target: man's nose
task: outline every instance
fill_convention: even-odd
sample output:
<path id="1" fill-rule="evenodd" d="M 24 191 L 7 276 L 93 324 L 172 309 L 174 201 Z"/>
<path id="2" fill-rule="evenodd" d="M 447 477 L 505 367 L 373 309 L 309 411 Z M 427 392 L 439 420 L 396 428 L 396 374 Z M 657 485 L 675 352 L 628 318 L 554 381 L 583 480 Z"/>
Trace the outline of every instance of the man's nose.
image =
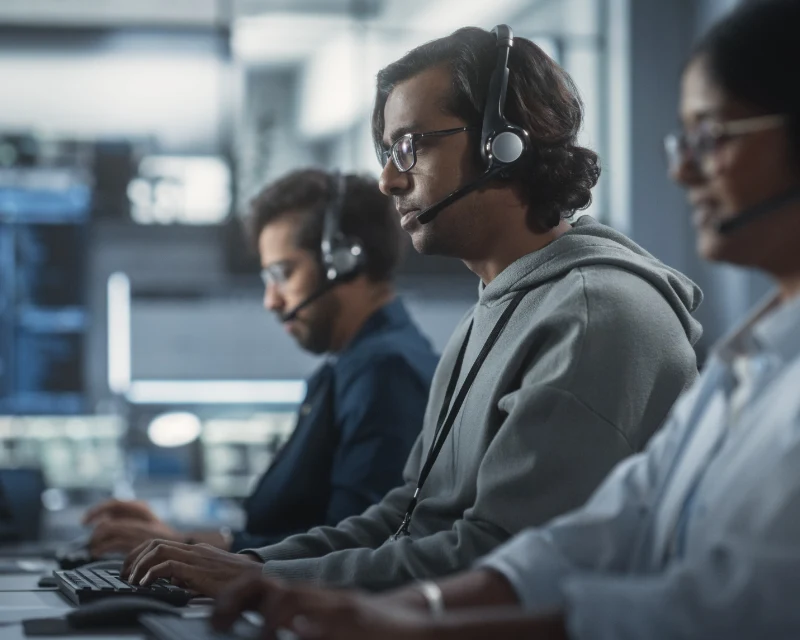
<path id="1" fill-rule="evenodd" d="M 390 158 L 385 165 L 380 175 L 379 182 L 379 187 L 382 193 L 387 196 L 399 195 L 408 191 L 410 187 L 410 176 L 408 172 L 400 172 L 396 167 Z"/>
<path id="2" fill-rule="evenodd" d="M 265 290 L 263 302 L 264 308 L 269 311 L 281 310 L 285 306 L 285 302 L 278 286 L 274 282 L 270 282 L 265 286 Z"/>

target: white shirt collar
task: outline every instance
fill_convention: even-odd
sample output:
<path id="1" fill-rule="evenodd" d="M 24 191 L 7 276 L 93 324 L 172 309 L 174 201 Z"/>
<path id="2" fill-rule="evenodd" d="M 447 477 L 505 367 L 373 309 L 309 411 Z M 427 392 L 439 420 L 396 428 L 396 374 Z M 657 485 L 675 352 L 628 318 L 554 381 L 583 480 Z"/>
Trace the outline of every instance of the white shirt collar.
<path id="1" fill-rule="evenodd" d="M 759 354 L 767 354 L 783 361 L 790 361 L 800 355 L 800 296 L 795 297 L 786 302 L 781 301 L 778 293 L 771 293 L 755 310 L 743 324 L 722 340 L 716 350 L 718 355 L 728 365 L 736 358 L 742 356 L 753 356 Z"/>

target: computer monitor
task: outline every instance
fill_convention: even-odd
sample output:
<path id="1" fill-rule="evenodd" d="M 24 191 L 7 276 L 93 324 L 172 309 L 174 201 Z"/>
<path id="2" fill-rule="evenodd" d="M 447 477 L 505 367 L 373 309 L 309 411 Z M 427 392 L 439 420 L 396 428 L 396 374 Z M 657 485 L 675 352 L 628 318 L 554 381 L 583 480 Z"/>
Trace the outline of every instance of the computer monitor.
<path id="1" fill-rule="evenodd" d="M 40 536 L 42 520 L 42 505 L 41 496 L 46 487 L 42 471 L 38 468 L 20 467 L 18 468 L 0 468 L 0 541 L 4 542 L 29 541 L 37 540 Z"/>

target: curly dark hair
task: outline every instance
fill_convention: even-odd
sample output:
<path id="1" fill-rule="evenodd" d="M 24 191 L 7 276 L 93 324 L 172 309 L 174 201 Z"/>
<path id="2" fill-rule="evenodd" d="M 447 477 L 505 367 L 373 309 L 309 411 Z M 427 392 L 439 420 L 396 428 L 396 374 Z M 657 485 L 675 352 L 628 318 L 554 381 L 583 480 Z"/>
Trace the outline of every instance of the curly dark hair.
<path id="1" fill-rule="evenodd" d="M 342 231 L 346 236 L 358 239 L 364 249 L 365 263 L 364 273 L 373 282 L 391 281 L 402 257 L 405 237 L 400 228 L 397 213 L 390 199 L 382 194 L 375 178 L 348 173 L 345 177 L 345 192 L 340 221 Z M 311 252 L 321 261 L 321 247 L 325 211 L 332 196 L 330 174 L 318 169 L 307 168 L 291 172 L 265 187 L 251 202 L 247 225 L 250 236 L 255 246 L 263 229 L 272 223 L 287 216 L 296 216 L 300 222 L 296 238 L 297 246 Z"/>
<path id="2" fill-rule="evenodd" d="M 800 164 L 800 84 L 793 75 L 792 68 L 800 57 L 800 40 L 797 35 L 800 24 L 800 0 L 763 0 L 762 1 L 743 4 L 711 28 L 693 48 L 689 62 L 702 58 L 711 77 L 729 94 L 769 113 L 782 114 L 788 117 L 787 127 L 796 160 Z"/>
<path id="3" fill-rule="evenodd" d="M 533 231 L 543 231 L 558 225 L 561 220 L 591 205 L 591 191 L 601 174 L 597 154 L 576 144 L 583 118 L 583 105 L 572 78 L 535 44 L 524 38 L 515 37 L 509 58 L 509 80 L 504 114 L 513 123 L 527 130 L 531 139 L 531 152 L 513 169 L 511 177 L 524 187 L 529 207 L 527 224 Z M 423 44 L 380 71 L 377 77 L 377 92 L 372 118 L 373 141 L 379 154 L 383 149 L 384 108 L 389 95 L 396 85 L 432 67 L 447 66 L 452 74 L 452 90 L 444 108 L 470 125 L 481 127 L 490 78 L 497 59 L 496 38 L 491 32 L 467 26 L 446 37 Z M 476 144 L 476 160 L 481 161 Z"/>

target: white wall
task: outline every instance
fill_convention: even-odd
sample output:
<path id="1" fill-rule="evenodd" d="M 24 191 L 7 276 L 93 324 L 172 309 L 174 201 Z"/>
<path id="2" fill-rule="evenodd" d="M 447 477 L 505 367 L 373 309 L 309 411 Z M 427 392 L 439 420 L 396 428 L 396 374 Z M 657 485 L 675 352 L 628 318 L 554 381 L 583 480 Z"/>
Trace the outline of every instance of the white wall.
<path id="1" fill-rule="evenodd" d="M 153 137 L 163 150 L 213 153 L 223 147 L 230 110 L 230 70 L 215 36 L 191 34 L 164 34 L 70 31 L 37 32 L 5 33 L 0 43 L 0 129 L 45 132 L 78 137 Z"/>

